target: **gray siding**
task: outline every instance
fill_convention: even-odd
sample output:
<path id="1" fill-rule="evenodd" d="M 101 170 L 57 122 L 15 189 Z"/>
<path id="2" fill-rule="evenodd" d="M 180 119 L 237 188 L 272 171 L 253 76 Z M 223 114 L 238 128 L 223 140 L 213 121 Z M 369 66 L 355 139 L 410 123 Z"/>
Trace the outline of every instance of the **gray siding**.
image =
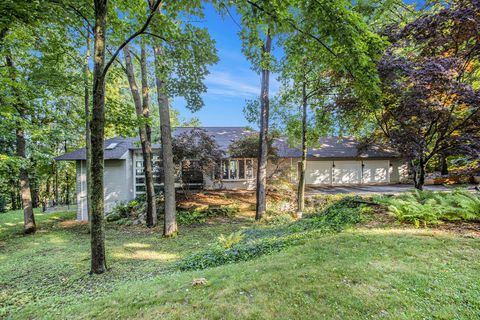
<path id="1" fill-rule="evenodd" d="M 130 171 L 127 164 L 131 162 L 124 160 L 105 160 L 104 175 L 104 182 L 105 204 L 105 212 L 109 212 L 119 203 L 132 200 L 133 196 L 132 192 L 132 183 L 128 178 L 131 174 L 129 175 L 128 171 Z"/>
<path id="2" fill-rule="evenodd" d="M 104 175 L 105 212 L 108 213 L 119 203 L 129 201 L 133 199 L 133 172 L 131 156 L 130 154 L 127 160 L 105 160 Z M 76 161 L 76 174 L 77 210 L 77 220 L 88 220 L 86 196 L 86 161 Z"/>

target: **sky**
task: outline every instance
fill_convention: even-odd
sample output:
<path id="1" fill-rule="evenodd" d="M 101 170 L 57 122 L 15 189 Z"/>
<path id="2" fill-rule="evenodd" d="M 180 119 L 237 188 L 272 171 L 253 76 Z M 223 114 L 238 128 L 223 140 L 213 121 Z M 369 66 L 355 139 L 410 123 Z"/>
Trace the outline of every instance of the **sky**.
<path id="1" fill-rule="evenodd" d="M 174 99 L 172 106 L 180 112 L 180 117 L 188 119 L 195 117 L 199 118 L 202 126 L 254 126 L 246 121 L 243 110 L 247 100 L 258 98 L 260 91 L 260 76 L 250 68 L 250 64 L 241 52 L 241 41 L 238 36 L 239 27 L 236 23 L 240 23 L 240 18 L 232 10 L 233 21 L 231 17 L 221 17 L 210 4 L 205 6 L 205 18 L 201 25 L 208 28 L 211 37 L 215 40 L 218 52 L 219 62 L 209 68 L 210 72 L 205 81 L 208 91 L 203 95 L 204 107 L 200 110 L 194 113 L 185 108 L 185 102 L 180 98 Z M 270 89 L 273 94 L 278 90 L 278 82 L 272 79 Z"/>
<path id="2" fill-rule="evenodd" d="M 205 81 L 208 91 L 203 95 L 204 107 L 200 110 L 193 113 L 185 107 L 185 102 L 180 98 L 173 99 L 172 106 L 180 112 L 180 118 L 189 119 L 195 117 L 199 118 L 202 126 L 257 126 L 246 121 L 243 110 L 247 100 L 258 98 L 260 91 L 260 75 L 251 70 L 251 66 L 242 53 L 241 48 L 242 43 L 238 35 L 240 18 L 232 8 L 231 12 L 232 16 L 221 17 L 209 3 L 205 8 L 205 18 L 200 24 L 207 28 L 211 36 L 215 41 L 218 52 L 219 62 L 209 68 L 210 72 Z M 270 93 L 272 97 L 279 89 L 279 84 L 275 75 L 271 75 Z M 423 5 L 424 1 L 416 1 L 418 6 Z M 411 0 L 405 0 L 409 4 L 415 2 Z"/>

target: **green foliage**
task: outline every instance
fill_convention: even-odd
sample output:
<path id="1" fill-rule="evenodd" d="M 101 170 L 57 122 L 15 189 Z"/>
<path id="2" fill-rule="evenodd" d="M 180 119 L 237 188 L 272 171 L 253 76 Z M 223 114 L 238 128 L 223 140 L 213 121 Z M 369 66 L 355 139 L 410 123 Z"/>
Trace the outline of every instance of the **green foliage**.
<path id="1" fill-rule="evenodd" d="M 229 146 L 228 152 L 231 157 L 247 157 L 256 158 L 258 155 L 258 147 L 260 138 L 258 133 L 253 133 L 252 133 L 241 137 L 233 141 Z M 275 136 L 271 135 L 267 138 L 268 150 L 268 155 L 270 158 L 274 158 L 278 156 L 278 151 L 273 144 Z"/>
<path id="2" fill-rule="evenodd" d="M 410 193 L 394 197 L 377 197 L 373 199 L 379 203 L 387 206 L 391 214 L 396 217 L 399 221 L 413 223 L 416 227 L 425 226 L 431 224 L 439 224 L 445 221 L 480 221 L 480 197 L 477 195 L 464 190 L 456 190 L 450 193 L 446 192 L 421 191 L 416 190 Z"/>
<path id="3" fill-rule="evenodd" d="M 260 221 L 262 223 L 276 225 L 283 225 L 291 223 L 294 220 L 291 214 L 286 213 L 282 213 L 284 214 L 268 215 L 264 216 Z"/>
<path id="4" fill-rule="evenodd" d="M 284 248 L 298 244 L 303 242 L 307 239 L 322 235 L 341 231 L 348 227 L 360 222 L 366 219 L 362 213 L 363 205 L 360 205 L 357 197 L 346 197 L 319 212 L 307 216 L 303 219 L 296 222 L 291 223 L 267 226 L 258 226 L 244 231 L 240 240 L 227 248 L 223 247 L 215 247 L 209 250 L 194 254 L 178 262 L 177 268 L 181 270 L 198 270 L 235 262 L 251 260 L 260 256 L 280 251 Z"/>
<path id="5" fill-rule="evenodd" d="M 243 263 L 226 265 L 201 271 L 179 272 L 172 269 L 178 260 L 193 253 L 211 248 L 219 234 L 228 234 L 251 226 L 251 222 L 217 223 L 192 227 L 184 226 L 176 239 L 159 238 L 159 228 L 155 230 L 106 225 L 106 236 L 108 243 L 109 271 L 101 276 L 89 275 L 85 272 L 89 264 L 89 236 L 87 224 L 70 221 L 75 218 L 75 212 L 43 214 L 36 210 L 36 218 L 41 230 L 34 238 L 22 236 L 22 211 L 13 211 L 0 215 L 0 283 L 0 319 L 135 319 L 139 318 L 186 319 L 250 319 L 263 318 L 316 319 L 320 313 L 327 318 L 355 319 L 376 318 L 421 319 L 428 315 L 434 318 L 477 319 L 480 296 L 480 285 L 478 281 L 480 249 L 478 239 L 439 231 L 403 229 L 359 229 L 305 241 L 305 244 L 291 247 L 276 254 L 268 255 Z M 192 288 L 192 278 L 207 278 L 210 285 Z"/>
<path id="6" fill-rule="evenodd" d="M 238 243 L 243 239 L 244 235 L 242 229 L 238 231 L 234 232 L 226 236 L 222 234 L 218 237 L 218 242 L 222 248 L 227 249 L 231 248 L 234 245 Z"/>
<path id="7" fill-rule="evenodd" d="M 182 210 L 177 211 L 177 222 L 181 225 L 188 225 L 196 223 L 202 223 L 206 222 L 208 218 L 217 217 L 227 217 L 232 218 L 240 209 L 236 206 L 223 206 L 221 207 L 210 207 L 206 209 Z"/>
<path id="8" fill-rule="evenodd" d="M 116 205 L 112 210 L 106 217 L 106 221 L 111 222 L 132 217 L 137 211 L 141 211 L 144 205 L 145 201 L 140 199 L 135 199 L 128 202 L 122 202 Z M 145 211 L 145 208 L 142 210 Z"/>

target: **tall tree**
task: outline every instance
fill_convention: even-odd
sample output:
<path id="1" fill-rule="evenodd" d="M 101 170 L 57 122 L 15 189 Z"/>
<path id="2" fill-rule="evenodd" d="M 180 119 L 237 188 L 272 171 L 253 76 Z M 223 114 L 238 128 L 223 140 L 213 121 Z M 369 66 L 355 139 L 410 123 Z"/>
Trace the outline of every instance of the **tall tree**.
<path id="1" fill-rule="evenodd" d="M 255 220 L 261 219 L 266 210 L 266 194 L 268 150 L 269 104 L 269 95 L 270 75 L 273 68 L 272 42 L 275 35 L 279 32 L 278 25 L 275 20 L 275 14 L 283 15 L 288 5 L 272 1 L 261 1 L 261 5 L 253 1 L 227 1 L 225 2 L 220 2 L 220 8 L 228 11 L 231 4 L 233 4 L 242 17 L 242 27 L 239 34 L 242 41 L 242 50 L 247 58 L 252 64 L 252 68 L 260 74 L 260 114 L 259 118 L 260 132 L 259 147 L 257 159 L 256 194 L 256 211 Z"/>
<path id="2" fill-rule="evenodd" d="M 149 108 L 150 106 L 149 99 L 148 76 L 146 51 L 143 44 L 140 49 L 141 51 L 140 66 L 142 89 L 142 93 L 139 92 L 139 88 L 137 84 L 129 46 L 123 48 L 125 60 L 125 70 L 134 102 L 137 116 L 139 123 L 139 135 L 141 144 L 144 170 L 146 190 L 146 199 L 147 203 L 146 218 L 146 223 L 149 228 L 156 224 L 157 216 L 156 209 L 153 172 L 151 138 L 151 131 L 149 123 Z"/>
<path id="3" fill-rule="evenodd" d="M 185 98 L 187 108 L 193 111 L 200 109 L 203 105 L 201 94 L 207 90 L 203 82 L 208 72 L 207 66 L 218 61 L 214 44 L 206 29 L 197 27 L 188 21 L 188 16 L 202 16 L 202 6 L 200 2 L 180 1 L 174 6 L 166 6 L 159 11 L 155 21 L 155 25 L 152 29 L 153 34 L 152 45 L 154 53 L 155 75 L 160 121 L 165 202 L 164 217 L 164 237 L 174 237 L 177 233 L 175 191 L 175 169 L 173 159 L 170 112 L 169 99 L 176 96 L 181 96 Z M 153 13 L 152 1 L 150 0 L 150 5 Z"/>
<path id="4" fill-rule="evenodd" d="M 383 90 L 382 109 L 377 113 L 378 123 L 387 142 L 398 150 L 410 161 L 416 189 L 423 189 L 426 166 L 433 157 L 457 154 L 469 155 L 479 158 L 480 138 L 478 127 L 480 123 L 480 91 L 478 90 L 479 40 L 477 31 L 480 27 L 480 7 L 477 1 L 458 0 L 450 2 L 422 15 L 397 32 L 389 33 L 392 43 L 379 64 Z"/>
<path id="5" fill-rule="evenodd" d="M 297 196 L 297 213 L 300 217 L 304 209 L 305 176 L 307 153 L 307 147 L 317 145 L 319 135 L 335 131 L 340 128 L 342 123 L 355 123 L 354 119 L 357 115 L 349 112 L 339 117 L 327 104 L 347 82 L 354 95 L 370 103 L 379 92 L 378 80 L 375 64 L 383 45 L 380 37 L 371 31 L 361 15 L 356 12 L 356 7 L 348 1 L 325 2 L 313 1 L 298 1 L 295 6 L 297 10 L 296 14 L 283 22 L 289 30 L 282 37 L 281 43 L 285 53 L 281 66 L 281 76 L 283 87 L 281 91 L 282 103 L 288 107 L 289 103 L 297 106 L 300 110 L 299 114 L 288 112 L 283 117 L 287 124 L 286 129 L 292 142 L 300 142 L 302 150 L 302 159 L 300 163 Z M 308 110 L 313 111 L 313 117 L 308 116 Z M 349 129 L 355 129 L 351 125 Z"/>
<path id="6" fill-rule="evenodd" d="M 52 4 L 45 1 L 40 1 L 34 4 L 24 1 L 10 2 L 2 2 L 0 8 L 2 15 L 0 22 L 0 48 L 4 67 L 1 71 L 1 83 L 3 95 L 0 99 L 2 106 L 0 114 L 3 128 L 14 131 L 16 146 L 16 154 L 18 162 L 21 200 L 24 208 L 24 233 L 34 233 L 36 228 L 32 207 L 38 200 L 40 181 L 40 177 L 37 173 L 38 160 L 34 149 L 29 147 L 29 143 L 38 140 L 41 132 L 56 111 L 51 111 L 46 101 L 52 106 L 61 99 L 51 99 L 58 92 L 58 84 L 64 82 L 68 84 L 65 67 L 65 59 L 59 57 L 64 50 L 69 51 L 70 41 L 58 42 L 67 33 L 64 23 L 56 21 L 60 15 L 52 9 Z M 53 67 L 53 56 L 57 58 L 57 69 Z M 46 24 L 54 32 L 48 34 Z"/>
<path id="7" fill-rule="evenodd" d="M 92 154 L 91 165 L 92 186 L 91 193 L 91 204 L 92 208 L 91 217 L 91 272 L 99 274 L 106 271 L 105 243 L 104 224 L 104 185 L 103 181 L 104 161 L 104 149 L 105 93 L 105 57 L 107 25 L 107 0 L 94 0 L 95 14 L 94 37 L 94 50 L 93 57 L 94 61 L 93 80 L 93 96 L 92 119 L 90 124 L 91 136 L 91 150 Z"/>
<path id="8" fill-rule="evenodd" d="M 151 12 L 141 27 L 127 38 L 117 49 L 112 55 L 108 62 L 105 62 L 107 23 L 107 0 L 95 0 L 95 19 L 94 34 L 95 40 L 94 45 L 93 102 L 91 128 L 92 164 L 91 170 L 92 180 L 92 195 L 91 200 L 92 204 L 91 225 L 91 273 L 102 273 L 106 270 L 105 247 L 104 218 L 104 191 L 103 187 L 104 155 L 103 151 L 104 145 L 105 103 L 105 78 L 109 68 L 113 64 L 119 53 L 128 43 L 146 31 L 162 0 L 158 0 L 153 3 Z"/>
<path id="9" fill-rule="evenodd" d="M 270 73 L 269 65 L 263 64 L 261 68 L 261 82 L 260 105 L 260 128 L 259 151 L 257 161 L 256 199 L 256 212 L 255 219 L 260 220 L 266 211 L 266 189 L 268 153 L 268 142 L 267 144 L 268 134 L 269 106 L 269 95 Z M 261 56 L 266 58 L 270 55 L 272 44 L 271 27 L 269 26 L 266 33 L 265 43 L 261 49 Z"/>
<path id="10" fill-rule="evenodd" d="M 24 233 L 28 234 L 36 232 L 36 227 L 33 210 L 29 178 L 26 166 L 27 157 L 26 156 L 26 144 L 25 131 L 24 127 L 26 120 L 27 107 L 22 98 L 16 86 L 17 80 L 17 71 L 13 61 L 13 58 L 10 51 L 7 49 L 5 59 L 7 68 L 9 69 L 10 79 L 13 85 L 13 89 L 15 98 L 14 106 L 18 113 L 18 118 L 16 122 L 16 152 L 22 163 L 19 172 L 19 178 L 21 189 L 21 195 L 22 205 L 24 212 Z"/>
<path id="11" fill-rule="evenodd" d="M 157 45 L 154 48 L 155 68 L 157 95 L 159 110 L 162 153 L 163 176 L 165 201 L 164 208 L 164 226 L 163 235 L 166 237 L 175 237 L 177 233 L 178 229 L 176 221 L 175 181 L 175 169 L 173 161 L 173 152 L 170 117 L 169 104 L 168 97 L 166 92 L 165 81 L 161 78 L 162 70 L 162 51 L 161 46 Z"/>

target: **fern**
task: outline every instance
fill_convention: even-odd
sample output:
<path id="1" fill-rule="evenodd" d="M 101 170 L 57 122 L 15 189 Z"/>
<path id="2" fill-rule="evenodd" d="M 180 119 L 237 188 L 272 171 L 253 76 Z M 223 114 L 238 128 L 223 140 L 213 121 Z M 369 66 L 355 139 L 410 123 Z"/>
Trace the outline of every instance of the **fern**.
<path id="1" fill-rule="evenodd" d="M 415 190 L 413 192 L 390 198 L 379 198 L 377 202 L 388 206 L 391 214 L 396 217 L 399 221 L 413 223 L 416 227 L 425 226 L 429 224 L 438 224 L 444 221 L 457 221 L 461 220 L 470 221 L 480 221 L 480 196 L 470 193 L 464 190 L 456 190 L 450 193 L 443 192 L 423 191 Z"/>

